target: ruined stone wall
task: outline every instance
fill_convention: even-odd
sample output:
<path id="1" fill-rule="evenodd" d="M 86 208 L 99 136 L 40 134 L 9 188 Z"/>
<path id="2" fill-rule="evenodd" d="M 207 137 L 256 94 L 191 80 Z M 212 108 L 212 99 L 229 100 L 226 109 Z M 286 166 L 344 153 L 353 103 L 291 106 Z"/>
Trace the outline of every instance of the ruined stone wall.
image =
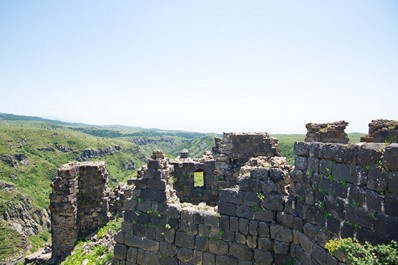
<path id="1" fill-rule="evenodd" d="M 292 190 L 297 198 L 295 214 L 301 224 L 294 227 L 295 258 L 305 264 L 313 262 L 320 264 L 336 264 L 336 258 L 329 255 L 323 247 L 326 242 L 333 237 L 356 237 L 360 242 L 368 241 L 375 244 L 398 239 L 398 144 L 356 144 L 352 145 L 311 143 L 295 143 L 295 169 L 292 173 Z"/>
<path id="2" fill-rule="evenodd" d="M 297 264 L 344 264 L 344 257 L 330 255 L 324 246 L 328 240 L 335 237 L 354 237 L 362 242 L 366 240 L 372 243 L 388 242 L 392 239 L 398 240 L 398 144 L 360 144 L 350 145 L 300 142 L 295 144 L 295 168 L 289 176 L 289 168 L 278 161 L 282 159 L 278 157 L 259 157 L 251 159 L 242 166 L 236 181 L 237 187 L 223 189 L 220 193 L 218 206 L 213 207 L 203 204 L 180 203 L 169 177 L 176 169 L 163 159 L 152 159 L 137 180 L 129 181 L 136 186 L 126 192 L 125 214 L 122 229 L 115 238 L 114 264 L 246 264 L 285 264 L 293 260 Z M 290 195 L 286 187 L 290 182 Z"/>
<path id="3" fill-rule="evenodd" d="M 189 202 L 195 204 L 197 204 L 201 202 L 205 202 L 209 205 L 215 206 L 218 201 L 218 196 L 219 192 L 218 187 L 218 178 L 214 175 L 215 165 L 215 160 L 209 160 L 202 163 L 197 161 L 189 160 L 182 160 L 178 161 L 171 161 L 170 163 L 174 166 L 174 170 L 172 174 L 175 179 L 174 187 L 181 202 Z M 204 179 L 204 185 L 201 187 L 194 187 L 194 173 L 197 171 L 202 171 Z"/>
<path id="4" fill-rule="evenodd" d="M 129 191 L 130 197 L 126 202 L 125 214 L 122 229 L 115 237 L 116 243 L 114 257 L 114 264 L 226 264 L 283 264 L 288 260 L 293 238 L 293 230 L 277 222 L 292 226 L 293 203 L 286 194 L 279 182 L 285 182 L 289 177 L 284 170 L 276 168 L 258 168 L 251 170 L 246 167 L 246 174 L 238 180 L 239 186 L 233 189 L 226 189 L 221 191 L 219 209 L 202 204 L 194 205 L 187 203 L 179 203 L 172 186 L 168 181 L 173 169 L 165 160 L 150 160 L 147 168 L 139 179 L 128 181 L 136 186 Z"/>
<path id="5" fill-rule="evenodd" d="M 71 251 L 75 243 L 78 236 L 77 219 L 77 202 L 78 180 L 78 168 L 71 163 L 60 168 L 58 172 L 58 176 L 52 184 L 52 192 L 50 196 L 51 227 L 52 235 L 52 256 L 56 259 L 60 258 Z"/>
<path id="6" fill-rule="evenodd" d="M 216 159 L 215 168 L 215 174 L 218 178 L 218 190 L 235 186 L 237 183 L 237 178 L 240 173 L 240 169 L 250 158 L 260 156 L 268 156 L 266 157 L 280 156 L 281 152 L 278 145 L 278 140 L 270 137 L 268 133 L 262 132 L 258 133 L 224 133 L 223 139 L 217 138 L 215 140 L 215 146 L 212 151 L 215 159 Z"/>
<path id="7" fill-rule="evenodd" d="M 348 124 L 348 122 L 342 121 L 339 121 L 331 123 L 310 123 L 306 124 L 307 132 L 305 142 L 313 142 L 334 143 L 348 143 L 349 141 L 348 137 L 344 130 Z"/>
<path id="8" fill-rule="evenodd" d="M 367 136 L 365 137 L 361 137 L 361 142 L 368 142 L 391 143 L 397 143 L 398 141 L 398 121 L 392 120 L 388 120 L 380 119 L 378 120 L 372 120 L 369 124 L 369 131 Z"/>
<path id="9" fill-rule="evenodd" d="M 52 192 L 50 196 L 50 202 L 52 238 L 52 257 L 55 261 L 61 259 L 70 253 L 78 238 L 85 236 L 94 231 L 99 227 L 104 225 L 109 221 L 108 212 L 109 206 L 107 184 L 108 173 L 103 162 L 95 163 L 88 162 L 84 163 L 71 163 L 63 166 L 59 169 L 57 178 L 52 184 Z"/>

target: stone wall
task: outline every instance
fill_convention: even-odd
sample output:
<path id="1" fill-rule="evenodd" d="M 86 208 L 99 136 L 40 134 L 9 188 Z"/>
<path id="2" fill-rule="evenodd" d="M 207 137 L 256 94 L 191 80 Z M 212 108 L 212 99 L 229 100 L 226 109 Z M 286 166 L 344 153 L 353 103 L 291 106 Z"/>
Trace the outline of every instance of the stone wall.
<path id="1" fill-rule="evenodd" d="M 307 132 L 305 142 L 314 142 L 335 143 L 348 143 L 349 141 L 348 137 L 344 130 L 348 124 L 348 122 L 342 121 L 339 121 L 331 123 L 310 123 L 306 124 Z"/>
<path id="2" fill-rule="evenodd" d="M 293 205 L 282 185 L 289 182 L 289 176 L 284 170 L 277 168 L 245 168 L 245 175 L 236 180 L 239 186 L 233 189 L 225 189 L 221 191 L 218 209 L 204 204 L 195 205 L 188 203 L 179 203 L 172 185 L 169 181 L 174 168 L 164 159 L 149 160 L 148 166 L 138 179 L 128 181 L 136 187 L 129 191 L 130 198 L 127 199 L 122 229 L 115 237 L 116 242 L 114 260 L 114 265 L 125 264 L 256 264 L 282 264 L 290 259 L 290 251 L 293 239 Z M 278 222 L 285 224 L 281 226 Z"/>
<path id="3" fill-rule="evenodd" d="M 293 260 L 296 264 L 344 264 L 344 257 L 330 255 L 324 246 L 329 239 L 337 237 L 354 237 L 363 243 L 366 239 L 372 243 L 388 242 L 392 239 L 398 240 L 398 144 L 359 144 L 349 145 L 313 142 L 313 143 L 301 142 L 295 144 L 295 167 L 292 172 L 283 158 L 276 156 L 258 156 L 250 159 L 241 166 L 236 165 L 237 174 L 235 182 L 238 185 L 220 190 L 218 206 L 214 207 L 203 204 L 180 203 L 170 180 L 176 166 L 171 165 L 161 156 L 154 156 L 148 163 L 148 167 L 143 169 L 136 180 L 130 180 L 128 184 L 135 184 L 125 191 L 126 197 L 124 219 L 121 230 L 115 237 L 116 243 L 114 257 L 114 265 L 145 264 L 284 264 Z"/>
<path id="4" fill-rule="evenodd" d="M 388 120 L 380 119 L 378 120 L 372 120 L 372 121 L 369 125 L 369 131 L 367 136 L 361 138 L 361 142 L 370 142 L 393 143 L 397 143 L 398 141 L 398 121 L 392 120 Z"/>
<path id="5" fill-rule="evenodd" d="M 59 260 L 68 255 L 74 246 L 78 238 L 83 237 L 94 231 L 108 222 L 109 218 L 108 213 L 109 209 L 107 183 L 108 173 L 103 162 L 96 163 L 92 162 L 86 162 L 84 163 L 71 163 L 63 166 L 59 169 L 57 178 L 52 184 L 52 192 L 50 196 L 51 225 L 52 235 L 52 256 L 53 260 Z"/>
<path id="6" fill-rule="evenodd" d="M 181 159 L 178 161 L 174 160 L 170 162 L 174 167 L 174 171 L 172 174 L 175 179 L 174 185 L 177 195 L 181 202 L 187 202 L 197 204 L 201 202 L 205 202 L 209 205 L 215 206 L 218 201 L 218 196 L 219 192 L 218 187 L 218 180 L 215 176 L 214 172 L 215 168 L 215 161 L 214 159 L 201 162 L 187 159 Z M 204 184 L 202 187 L 194 187 L 194 173 L 199 171 L 203 172 Z"/>
<path id="7" fill-rule="evenodd" d="M 218 138 L 215 139 L 215 147 L 213 147 L 213 155 L 216 160 L 215 167 L 215 174 L 218 178 L 218 190 L 235 186 L 237 183 L 237 179 L 240 173 L 240 168 L 253 157 L 262 156 L 272 157 L 282 155 L 278 144 L 278 140 L 270 137 L 268 133 L 261 132 L 259 133 L 224 133 L 223 138 L 222 139 Z"/>
<path id="8" fill-rule="evenodd" d="M 334 237 L 355 237 L 361 242 L 368 241 L 375 244 L 398 239 L 398 144 L 356 144 L 352 145 L 311 143 L 295 143 L 295 169 L 292 173 L 292 183 L 291 188 L 297 200 L 295 215 L 301 223 L 294 227 L 295 258 L 305 264 L 312 262 L 319 264 L 336 264 L 336 257 L 331 257 L 323 247 L 325 242 Z"/>

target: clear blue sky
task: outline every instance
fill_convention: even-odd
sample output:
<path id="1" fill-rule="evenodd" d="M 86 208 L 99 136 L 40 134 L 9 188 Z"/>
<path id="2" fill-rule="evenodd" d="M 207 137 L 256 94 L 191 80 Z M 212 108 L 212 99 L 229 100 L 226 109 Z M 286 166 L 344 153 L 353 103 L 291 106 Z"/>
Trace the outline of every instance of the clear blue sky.
<path id="1" fill-rule="evenodd" d="M 151 1 L 36 1 L 2 0 L 0 6 L 0 112 L 48 117 L 57 117 L 65 120 L 95 124 L 115 124 L 208 132 L 239 131 L 267 131 L 273 133 L 304 133 L 306 122 L 329 122 L 344 119 L 350 123 L 346 131 L 367 131 L 370 120 L 379 118 L 398 119 L 398 1 L 230 1 L 215 0 Z"/>

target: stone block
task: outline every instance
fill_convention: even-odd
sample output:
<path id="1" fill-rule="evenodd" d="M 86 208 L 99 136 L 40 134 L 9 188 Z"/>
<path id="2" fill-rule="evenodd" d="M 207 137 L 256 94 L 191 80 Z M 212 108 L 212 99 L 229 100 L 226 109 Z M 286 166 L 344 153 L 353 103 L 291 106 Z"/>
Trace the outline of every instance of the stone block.
<path id="1" fill-rule="evenodd" d="M 289 249 L 290 243 L 280 241 L 276 240 L 274 242 L 273 249 L 275 254 L 287 255 L 289 253 Z"/>
<path id="2" fill-rule="evenodd" d="M 259 221 L 266 221 L 271 222 L 275 220 L 276 220 L 276 213 L 273 211 L 266 209 L 262 209 L 256 212 L 255 213 L 255 219 Z"/>
<path id="3" fill-rule="evenodd" d="M 161 191 L 165 191 L 166 189 L 166 180 L 162 179 L 148 179 L 147 182 L 147 187 L 148 189 L 152 189 Z"/>
<path id="4" fill-rule="evenodd" d="M 384 204 L 385 214 L 392 216 L 398 216 L 398 195 L 396 194 L 386 194 L 384 198 Z"/>
<path id="5" fill-rule="evenodd" d="M 363 166 L 370 166 L 376 164 L 376 162 L 380 160 L 382 153 L 384 149 L 384 144 L 380 143 L 365 143 L 360 147 L 358 155 L 358 163 Z"/>
<path id="6" fill-rule="evenodd" d="M 177 247 L 173 244 L 172 244 L 165 242 L 160 242 L 159 250 L 160 254 L 164 257 L 165 256 L 174 257 L 176 255 Z"/>
<path id="7" fill-rule="evenodd" d="M 183 262 L 187 262 L 187 263 L 192 261 L 193 259 L 193 250 L 191 249 L 183 248 L 179 248 L 177 251 L 177 258 L 178 260 Z M 154 263 L 150 263 L 148 264 L 152 264 Z"/>
<path id="8" fill-rule="evenodd" d="M 274 183 L 278 183 L 284 179 L 285 178 L 285 174 L 283 170 L 279 168 L 271 168 L 270 171 L 270 180 L 274 182 Z"/>
<path id="9" fill-rule="evenodd" d="M 197 264 L 195 265 L 201 264 L 199 265 L 203 264 L 203 253 L 202 251 L 194 250 L 193 259 L 193 264 Z"/>
<path id="10" fill-rule="evenodd" d="M 235 217 L 230 217 L 230 230 L 233 232 L 235 232 L 239 231 L 239 218 Z"/>
<path id="11" fill-rule="evenodd" d="M 367 188 L 377 191 L 386 191 L 387 189 L 387 172 L 379 168 L 372 166 L 369 171 L 368 173 L 368 177 Z"/>
<path id="12" fill-rule="evenodd" d="M 253 235 L 248 235 L 246 241 L 246 243 L 248 247 L 253 249 L 257 247 L 257 236 Z"/>
<path id="13" fill-rule="evenodd" d="M 300 170 L 305 170 L 303 171 L 307 170 L 308 164 L 308 158 L 304 157 L 297 156 L 295 159 L 295 168 L 299 169 Z"/>
<path id="14" fill-rule="evenodd" d="M 258 222 L 256 221 L 250 221 L 249 226 L 249 234 L 253 235 L 257 235 L 258 233 Z"/>
<path id="15" fill-rule="evenodd" d="M 166 242 L 170 243 L 174 243 L 175 237 L 175 229 L 171 228 L 167 228 L 166 230 L 165 228 L 164 234 L 164 238 Z"/>
<path id="16" fill-rule="evenodd" d="M 294 154 L 298 156 L 303 156 L 308 157 L 309 155 L 309 143 L 305 142 L 295 142 L 294 145 Z"/>
<path id="17" fill-rule="evenodd" d="M 209 264 L 210 265 L 215 265 L 216 263 L 215 259 L 215 255 L 209 252 L 204 252 L 203 255 L 203 264 L 205 265 Z"/>
<path id="18" fill-rule="evenodd" d="M 236 204 L 242 204 L 243 202 L 243 194 L 238 192 L 236 189 L 222 189 L 220 192 L 220 201 L 222 202 L 226 202 Z"/>
<path id="19" fill-rule="evenodd" d="M 237 265 L 238 263 L 236 259 L 230 256 L 223 256 L 217 255 L 216 258 L 216 265 Z"/>
<path id="20" fill-rule="evenodd" d="M 315 225 L 308 223 L 306 223 L 303 228 L 305 235 L 306 235 L 310 238 L 314 240 L 316 239 L 316 236 L 319 231 L 319 228 Z"/>
<path id="21" fill-rule="evenodd" d="M 342 162 L 345 155 L 345 145 L 341 144 L 337 144 L 327 143 L 323 146 L 323 152 L 322 152 L 324 160 L 325 159 L 330 160 L 340 163 Z"/>
<path id="22" fill-rule="evenodd" d="M 114 248 L 114 258 L 121 260 L 125 260 L 126 259 L 126 255 L 127 249 L 126 251 L 126 246 L 122 244 L 119 244 L 117 243 Z"/>
<path id="23" fill-rule="evenodd" d="M 270 169 L 266 168 L 255 168 L 250 171 L 250 177 L 253 179 L 264 180 L 268 179 L 269 175 L 269 173 Z"/>
<path id="24" fill-rule="evenodd" d="M 331 214 L 332 216 L 337 217 L 341 219 L 345 217 L 344 213 L 345 211 L 345 203 L 343 199 L 334 197 L 335 196 L 327 195 L 326 194 L 324 202 L 325 210 L 325 211 Z"/>
<path id="25" fill-rule="evenodd" d="M 352 183 L 354 183 L 354 180 L 351 173 L 351 167 L 347 165 L 339 164 L 334 164 L 332 167 L 332 171 L 331 173 L 333 177 L 336 181 L 344 181 Z"/>
<path id="26" fill-rule="evenodd" d="M 219 255 L 223 255 L 227 254 L 229 249 L 228 247 L 228 243 L 221 240 L 210 240 L 209 243 L 209 251 L 214 254 Z"/>
<path id="27" fill-rule="evenodd" d="M 317 245 L 314 245 L 313 248 L 313 250 L 311 254 L 311 258 L 315 259 L 319 264 L 327 264 L 327 259 L 328 253 L 322 248 Z"/>
<path id="28" fill-rule="evenodd" d="M 245 235 L 249 234 L 248 233 L 249 225 L 249 221 L 248 219 L 240 218 L 239 221 L 239 232 L 240 232 Z"/>
<path id="29" fill-rule="evenodd" d="M 272 223 L 270 228 L 271 238 L 281 241 L 286 242 L 292 242 L 293 238 L 292 229 L 279 225 L 273 224 Z"/>
<path id="30" fill-rule="evenodd" d="M 205 213 L 207 214 L 203 215 L 203 220 L 204 224 L 205 224 L 209 226 L 215 227 L 219 227 L 220 222 L 219 217 L 214 214 Z"/>
<path id="31" fill-rule="evenodd" d="M 323 149 L 324 143 L 312 142 L 314 143 L 310 143 L 309 148 L 309 156 L 314 157 L 319 159 L 323 158 Z"/>
<path id="32" fill-rule="evenodd" d="M 220 229 L 227 230 L 229 230 L 229 216 L 225 215 L 221 215 L 220 224 Z"/>
<path id="33" fill-rule="evenodd" d="M 309 238 L 309 237 L 304 234 L 300 232 L 298 234 L 298 240 L 300 245 L 307 253 L 311 254 L 312 250 L 312 246 L 314 245 L 314 241 Z"/>
<path id="34" fill-rule="evenodd" d="M 256 206 L 260 205 L 260 201 L 256 192 L 246 192 L 244 196 L 244 203 L 242 203 L 246 206 Z"/>
<path id="35" fill-rule="evenodd" d="M 240 260 L 249 260 L 253 259 L 254 253 L 252 249 L 245 245 L 233 243 L 231 243 L 229 247 L 229 255 L 233 256 Z"/>
<path id="36" fill-rule="evenodd" d="M 273 261 L 273 257 L 270 251 L 264 251 L 259 249 L 255 249 L 254 252 L 254 264 L 257 265 L 272 265 L 274 260 Z"/>
<path id="37" fill-rule="evenodd" d="M 349 203 L 352 205 L 358 206 L 362 206 L 365 204 L 366 200 L 366 192 L 363 188 L 356 186 L 352 186 L 350 189 L 349 199 Z"/>
<path id="38" fill-rule="evenodd" d="M 123 244 L 124 242 L 124 233 L 121 231 L 119 231 L 115 236 L 114 238 L 116 242 L 116 243 Z"/>
<path id="39" fill-rule="evenodd" d="M 343 159 L 343 163 L 349 165 L 355 165 L 357 162 L 357 158 L 359 151 L 360 147 L 359 145 L 351 144 L 345 150 L 345 151 Z"/>
<path id="40" fill-rule="evenodd" d="M 246 244 L 246 236 L 243 234 L 239 232 L 235 232 L 235 241 L 240 244 Z"/>
<path id="41" fill-rule="evenodd" d="M 301 264 L 305 265 L 308 264 L 314 264 L 312 263 L 311 262 L 311 258 L 310 254 L 306 252 L 299 246 L 297 246 L 296 249 L 296 255 L 295 255 L 297 260 L 301 262 Z"/>
<path id="42" fill-rule="evenodd" d="M 366 186 L 367 184 L 367 175 L 368 171 L 362 166 L 352 166 L 351 171 L 351 172 L 353 179 L 353 183 L 357 185 L 358 186 Z"/>
<path id="43" fill-rule="evenodd" d="M 252 208 L 247 206 L 237 206 L 237 216 L 243 218 L 250 219 L 254 219 L 254 212 Z"/>
<path id="44" fill-rule="evenodd" d="M 218 212 L 219 210 L 220 214 L 224 214 L 230 216 L 236 216 L 237 214 L 237 206 L 235 204 L 226 202 L 224 201 L 220 201 L 218 205 Z"/>
<path id="45" fill-rule="evenodd" d="M 278 212 L 277 215 L 277 221 L 278 223 L 288 227 L 293 228 L 293 215 L 284 213 L 285 212 Z"/>
<path id="46" fill-rule="evenodd" d="M 265 208 L 269 210 L 276 211 L 283 211 L 283 208 L 285 196 L 281 194 L 276 194 L 272 195 L 266 195 L 264 201 Z"/>
<path id="47" fill-rule="evenodd" d="M 264 250 L 270 250 L 271 248 L 271 240 L 268 238 L 263 238 L 259 237 L 258 240 L 258 248 Z"/>
<path id="48" fill-rule="evenodd" d="M 327 228 L 333 235 L 338 236 L 340 231 L 340 221 L 336 218 L 332 216 L 328 216 L 327 219 Z"/>
<path id="49" fill-rule="evenodd" d="M 259 231 L 259 236 L 261 237 L 268 238 L 270 235 L 270 231 L 269 224 L 265 222 L 259 222 L 258 233 Z"/>
<path id="50" fill-rule="evenodd" d="M 308 159 L 308 169 L 309 171 L 319 173 L 320 167 L 320 160 L 316 158 L 311 157 L 309 158 Z"/>
<path id="51" fill-rule="evenodd" d="M 199 250 L 207 251 L 208 249 L 209 244 L 209 240 L 207 238 L 200 236 L 195 236 L 195 248 Z"/>
<path id="52" fill-rule="evenodd" d="M 225 241 L 229 242 L 234 241 L 235 237 L 235 236 L 234 232 L 228 230 L 223 232 L 225 233 L 222 235 L 222 239 Z"/>
<path id="53" fill-rule="evenodd" d="M 398 170 L 398 143 L 393 143 L 391 144 L 385 148 L 383 158 L 382 165 L 385 169 L 390 170 Z"/>
<path id="54" fill-rule="evenodd" d="M 183 247 L 193 249 L 195 245 L 195 237 L 184 232 L 177 231 L 176 234 L 175 240 L 175 244 L 180 247 Z"/>
<path id="55" fill-rule="evenodd" d="M 388 191 L 395 194 L 398 194 L 398 172 L 389 172 L 388 175 Z"/>
<path id="56" fill-rule="evenodd" d="M 238 180 L 239 190 L 242 192 L 248 191 L 252 191 L 259 192 L 261 187 L 261 182 L 257 179 L 252 178 L 254 177 L 248 176 L 240 176 Z"/>
<path id="57" fill-rule="evenodd" d="M 276 183 L 271 180 L 265 180 L 261 183 L 262 187 L 261 191 L 265 194 L 270 194 L 274 193 L 278 191 L 278 187 L 277 187 Z"/>
<path id="58" fill-rule="evenodd" d="M 138 253 L 137 248 L 129 247 L 127 253 L 127 258 L 126 256 L 127 261 L 134 263 L 136 262 L 137 254 Z"/>

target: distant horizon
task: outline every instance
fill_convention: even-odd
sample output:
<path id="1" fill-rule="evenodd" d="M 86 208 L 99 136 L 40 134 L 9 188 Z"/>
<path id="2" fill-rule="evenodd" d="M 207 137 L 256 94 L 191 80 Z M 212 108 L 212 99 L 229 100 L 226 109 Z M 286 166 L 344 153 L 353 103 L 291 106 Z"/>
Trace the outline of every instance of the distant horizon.
<path id="1" fill-rule="evenodd" d="M 264 131 L 289 134 L 306 132 L 305 124 L 310 122 L 323 123 L 344 120 L 350 123 L 346 130 L 355 132 L 368 131 L 368 123 L 375 119 L 398 120 L 397 102 L 398 88 L 398 1 L 379 0 L 355 1 L 332 0 L 320 1 L 241 1 L 237 0 L 201 1 L 96 1 L 39 1 L 17 0 L 13 1 L 0 1 L 0 33 L 2 37 L 0 44 L 0 112 L 59 117 L 63 119 L 98 125 L 123 124 L 149 128 L 203 132 L 242 131 Z"/>
<path id="2" fill-rule="evenodd" d="M 8 113 L 0 112 L 0 114 L 8 114 L 12 115 L 21 116 L 31 117 L 35 118 L 35 117 L 48 120 L 74 124 L 78 124 L 90 126 L 110 127 L 115 126 L 120 126 L 125 127 L 145 129 L 152 130 L 178 131 L 179 131 L 208 134 L 214 134 L 233 133 L 240 132 L 244 133 L 253 132 L 265 132 L 274 135 L 280 134 L 283 135 L 305 135 L 307 132 L 301 133 L 293 133 L 275 132 L 265 131 L 267 130 L 259 131 L 234 131 L 212 132 L 189 131 L 186 130 L 176 129 L 168 129 L 156 127 L 145 127 L 136 125 L 124 124 L 102 124 L 86 123 L 78 121 L 66 120 L 62 119 L 62 117 L 52 116 L 53 115 L 45 116 L 34 116 L 27 114 L 22 114 Z M 347 134 L 353 133 L 368 134 L 368 132 L 350 131 L 346 131 Z"/>

